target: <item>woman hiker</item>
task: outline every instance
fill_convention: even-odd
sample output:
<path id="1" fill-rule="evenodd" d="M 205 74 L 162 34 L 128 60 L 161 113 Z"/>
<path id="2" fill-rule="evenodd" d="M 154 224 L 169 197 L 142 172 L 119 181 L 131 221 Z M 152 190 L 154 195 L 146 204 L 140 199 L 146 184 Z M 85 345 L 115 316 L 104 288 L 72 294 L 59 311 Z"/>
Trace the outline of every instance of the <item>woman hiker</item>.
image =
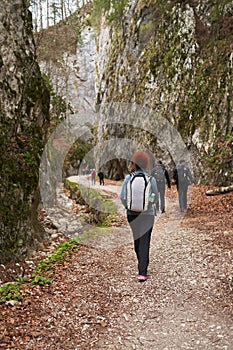
<path id="1" fill-rule="evenodd" d="M 134 242 L 134 247 L 137 258 L 138 264 L 138 280 L 141 282 L 147 280 L 148 276 L 149 255 L 151 235 L 154 223 L 155 210 L 154 206 L 158 199 L 158 194 L 157 185 L 155 179 L 147 175 L 146 169 L 149 167 L 150 159 L 149 155 L 143 151 L 138 151 L 133 154 L 132 158 L 134 173 L 130 174 L 126 176 L 121 190 L 120 197 L 122 203 L 126 209 L 127 219 L 133 234 Z M 145 177 L 150 183 L 150 191 L 153 196 L 153 200 L 148 203 L 148 207 L 142 212 L 133 210 L 129 208 L 129 202 L 127 196 L 129 196 L 129 184 L 132 185 L 132 176 L 134 177 L 135 175 L 140 178 Z M 139 188 L 139 181 L 136 187 Z"/>

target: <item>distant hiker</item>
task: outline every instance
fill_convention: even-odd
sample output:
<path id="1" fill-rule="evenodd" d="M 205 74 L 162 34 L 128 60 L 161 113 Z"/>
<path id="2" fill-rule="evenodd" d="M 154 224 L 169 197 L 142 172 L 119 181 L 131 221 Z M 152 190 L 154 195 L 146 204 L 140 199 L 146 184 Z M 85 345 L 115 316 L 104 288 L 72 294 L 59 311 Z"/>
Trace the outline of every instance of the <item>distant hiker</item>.
<path id="1" fill-rule="evenodd" d="M 91 173 L 91 177 L 92 185 L 95 185 L 96 183 L 96 170 L 94 169 L 92 169 Z"/>
<path id="2" fill-rule="evenodd" d="M 160 207 L 161 212 L 164 213 L 165 213 L 165 196 L 166 182 L 169 189 L 170 188 L 171 188 L 170 178 L 168 172 L 163 165 L 161 160 L 158 160 L 156 165 L 152 170 L 151 174 L 156 180 L 159 196 L 159 201 L 157 201 L 156 210 L 158 213 Z"/>
<path id="3" fill-rule="evenodd" d="M 155 179 L 147 174 L 146 169 L 148 168 L 150 159 L 148 154 L 143 151 L 138 151 L 133 154 L 132 160 L 133 162 L 133 172 L 125 177 L 121 191 L 120 198 L 122 203 L 126 209 L 127 219 L 133 234 L 134 242 L 134 247 L 138 263 L 138 280 L 141 282 L 147 280 L 148 276 L 149 254 L 151 235 L 154 223 L 155 210 L 154 205 L 158 198 L 158 193 Z"/>
<path id="4" fill-rule="evenodd" d="M 100 184 L 104 185 L 104 174 L 101 170 L 99 173 L 98 171 L 98 174 L 100 185 L 102 185 Z"/>
<path id="5" fill-rule="evenodd" d="M 180 161 L 176 168 L 174 169 L 173 178 L 177 187 L 179 204 L 181 212 L 183 212 L 187 210 L 187 198 L 188 186 L 194 183 L 194 181 L 191 172 L 189 168 L 185 163 L 185 160 L 180 160 Z"/>

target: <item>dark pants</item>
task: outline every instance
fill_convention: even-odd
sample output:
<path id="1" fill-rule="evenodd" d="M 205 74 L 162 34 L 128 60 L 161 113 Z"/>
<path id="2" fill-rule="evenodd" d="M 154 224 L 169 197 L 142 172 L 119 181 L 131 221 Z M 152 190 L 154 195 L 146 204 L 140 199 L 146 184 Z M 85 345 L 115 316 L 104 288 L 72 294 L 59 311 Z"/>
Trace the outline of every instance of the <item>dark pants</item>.
<path id="1" fill-rule="evenodd" d="M 154 220 L 154 215 L 142 215 L 126 215 L 130 226 L 133 233 L 134 241 L 134 247 L 138 262 L 138 269 L 139 275 L 147 275 L 147 271 L 149 263 L 149 253 L 150 247 L 151 233 L 153 228 Z"/>
<path id="2" fill-rule="evenodd" d="M 104 185 L 104 178 L 103 177 L 99 177 L 99 179 L 100 185 Z"/>
<path id="3" fill-rule="evenodd" d="M 177 186 L 178 194 L 179 204 L 181 211 L 187 210 L 187 199 L 188 185 L 186 184 L 180 184 Z"/>
<path id="4" fill-rule="evenodd" d="M 165 211 L 165 183 L 161 183 L 157 182 L 157 186 L 159 195 L 159 199 L 156 204 L 156 210 L 159 211 L 159 206 L 161 211 L 161 212 Z"/>

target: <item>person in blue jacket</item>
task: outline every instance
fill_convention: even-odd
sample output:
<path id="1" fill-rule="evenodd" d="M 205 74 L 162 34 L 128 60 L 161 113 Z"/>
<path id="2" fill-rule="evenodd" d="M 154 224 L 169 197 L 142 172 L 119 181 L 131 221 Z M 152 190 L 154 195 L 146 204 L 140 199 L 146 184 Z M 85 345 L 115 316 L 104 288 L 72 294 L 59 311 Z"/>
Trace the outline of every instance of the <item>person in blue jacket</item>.
<path id="1" fill-rule="evenodd" d="M 141 282 L 147 280 L 148 276 L 149 255 L 151 235 L 154 223 L 155 211 L 155 204 L 158 199 L 158 193 L 156 181 L 153 177 L 150 177 L 151 185 L 151 191 L 154 195 L 154 203 L 150 202 L 146 211 L 140 212 L 136 212 L 128 209 L 127 200 L 127 185 L 131 178 L 129 173 L 125 178 L 121 189 L 120 198 L 122 203 L 126 209 L 127 219 L 133 234 L 134 242 L 134 249 L 137 257 L 138 265 L 138 280 Z M 149 167 L 150 159 L 149 155 L 143 151 L 137 151 L 132 155 L 133 168 L 135 174 L 143 173 L 144 175 L 148 175 L 146 169 Z"/>

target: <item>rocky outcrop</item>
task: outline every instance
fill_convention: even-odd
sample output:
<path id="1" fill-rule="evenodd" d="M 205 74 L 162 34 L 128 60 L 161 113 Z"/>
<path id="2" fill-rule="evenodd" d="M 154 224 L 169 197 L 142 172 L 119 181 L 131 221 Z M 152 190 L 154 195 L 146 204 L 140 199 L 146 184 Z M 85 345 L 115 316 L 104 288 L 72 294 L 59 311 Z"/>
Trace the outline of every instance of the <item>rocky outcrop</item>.
<path id="1" fill-rule="evenodd" d="M 232 183 L 233 136 L 233 121 L 232 117 L 233 103 L 232 93 L 233 41 L 232 31 L 233 23 L 231 0 L 227 0 L 221 3 L 208 0 L 167 1 L 157 0 L 133 0 L 129 1 L 115 1 L 109 8 L 109 2 L 95 1 L 94 9 L 91 15 L 89 6 L 85 18 L 77 17 L 81 34 L 75 50 L 69 55 L 63 50 L 62 57 L 54 61 L 41 59 L 40 64 L 44 71 L 50 75 L 54 83 L 65 81 L 67 85 L 59 91 L 70 103 L 78 121 L 90 123 L 90 130 L 96 140 L 95 147 L 95 167 L 101 167 L 107 176 L 116 179 L 122 178 L 129 170 L 129 158 L 134 148 L 143 147 L 158 158 L 162 159 L 171 174 L 174 167 L 181 157 L 185 156 L 194 173 L 195 182 L 218 185 L 228 185 Z M 93 120 L 94 103 L 98 106 L 97 111 Z M 116 117 L 121 108 L 120 117 Z M 60 82 L 57 87 L 63 87 Z"/>
<path id="2" fill-rule="evenodd" d="M 139 1 L 130 1 L 121 19 L 114 20 L 112 13 L 105 12 L 105 17 L 100 24 L 100 32 L 98 38 L 97 74 L 98 78 L 97 102 L 101 105 L 122 102 L 144 106 L 155 111 L 150 123 L 153 125 L 157 117 L 166 119 L 179 133 L 187 149 L 194 172 L 196 181 L 219 185 L 232 183 L 232 159 L 233 123 L 232 114 L 233 110 L 232 81 L 233 38 L 232 33 L 233 23 L 232 10 L 232 1 L 226 1 L 220 4 L 209 1 Z M 171 170 L 177 161 L 165 146 L 150 135 L 145 136 L 145 129 L 135 130 L 131 129 L 131 133 L 115 136 L 136 138 L 138 144 L 144 144 L 153 153 L 164 160 Z M 113 134 L 109 129 L 109 124 L 102 119 L 100 124 L 99 135 Z"/>
<path id="3" fill-rule="evenodd" d="M 1 147 L 0 162 L 1 166 L 0 197 L 0 263 L 4 263 L 12 260 L 16 261 L 30 254 L 33 249 L 40 245 L 43 238 L 44 232 L 37 221 L 37 207 L 39 202 L 38 183 L 39 166 L 49 120 L 48 114 L 49 108 L 49 93 L 42 78 L 38 64 L 35 59 L 35 49 L 32 32 L 31 16 L 23 0 L 1 0 L 0 5 L 0 111 L 0 139 Z"/>

